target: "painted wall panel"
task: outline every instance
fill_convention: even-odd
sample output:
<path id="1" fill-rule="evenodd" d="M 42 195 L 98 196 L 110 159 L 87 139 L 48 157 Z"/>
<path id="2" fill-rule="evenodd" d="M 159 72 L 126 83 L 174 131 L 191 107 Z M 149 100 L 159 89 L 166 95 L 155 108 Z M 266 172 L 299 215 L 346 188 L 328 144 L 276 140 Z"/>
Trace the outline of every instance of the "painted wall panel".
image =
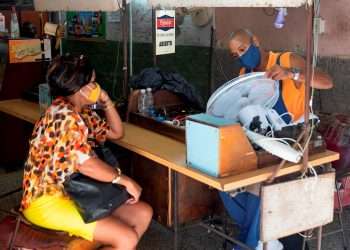
<path id="1" fill-rule="evenodd" d="M 251 30 L 259 37 L 263 47 L 270 50 L 288 50 L 303 53 L 305 49 L 306 31 L 306 12 L 304 7 L 298 8 L 288 8 L 288 14 L 286 18 L 285 28 L 279 29 L 274 28 L 273 24 L 275 17 L 275 12 L 274 8 L 216 8 L 216 18 L 217 36 L 220 42 L 227 38 L 229 33 L 239 28 L 247 28 Z M 347 0 L 338 0 L 334 1 L 321 1 L 320 15 L 325 21 L 325 33 L 319 35 L 319 55 L 322 56 L 350 57 L 350 16 L 347 14 L 350 13 L 350 6 Z"/>

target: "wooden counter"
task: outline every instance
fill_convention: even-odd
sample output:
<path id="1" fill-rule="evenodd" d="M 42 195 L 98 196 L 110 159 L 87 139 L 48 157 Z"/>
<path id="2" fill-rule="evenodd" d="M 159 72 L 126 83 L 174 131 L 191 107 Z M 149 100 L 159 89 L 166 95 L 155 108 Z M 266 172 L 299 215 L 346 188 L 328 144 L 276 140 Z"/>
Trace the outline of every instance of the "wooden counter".
<path id="1" fill-rule="evenodd" d="M 266 181 L 271 173 L 273 166 L 268 167 L 222 178 L 215 178 L 193 169 L 186 166 L 186 149 L 185 144 L 142 128 L 124 122 L 125 135 L 123 138 L 113 142 L 151 160 L 156 162 L 177 172 L 222 191 L 226 191 L 245 186 Z M 33 123 L 40 117 L 38 104 L 19 99 L 0 101 L 0 111 L 14 116 L 29 122 Z M 332 151 L 327 151 L 322 153 L 312 155 L 309 162 L 312 166 L 316 166 L 334 161 L 339 159 L 339 154 Z M 279 172 L 278 176 L 286 175 L 301 170 L 302 165 L 289 163 L 284 166 Z"/>
<path id="2" fill-rule="evenodd" d="M 12 99 L 10 100 L 0 101 L 0 111 L 16 117 L 18 118 L 34 124 L 40 117 L 39 106 L 37 103 L 35 103 L 28 101 L 20 99 Z"/>

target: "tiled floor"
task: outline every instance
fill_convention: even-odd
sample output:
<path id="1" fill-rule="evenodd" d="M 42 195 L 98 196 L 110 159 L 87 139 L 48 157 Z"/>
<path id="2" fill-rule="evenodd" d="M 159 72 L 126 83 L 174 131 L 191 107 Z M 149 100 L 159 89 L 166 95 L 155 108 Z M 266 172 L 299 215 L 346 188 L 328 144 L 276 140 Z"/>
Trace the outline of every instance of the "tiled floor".
<path id="1" fill-rule="evenodd" d="M 232 245 L 226 243 L 226 249 L 224 247 L 225 241 L 220 237 L 199 226 L 192 226 L 180 232 L 180 249 L 185 250 L 217 250 L 221 249 L 225 250 L 232 249 Z M 150 228 L 140 242 L 138 249 L 141 250 L 167 250 L 172 249 L 173 243 L 173 233 L 167 229 L 155 222 L 153 222 Z M 17 186 L 20 185 L 22 174 L 23 173 L 19 172 L 18 173 L 9 175 L 5 174 L 0 174 L 0 195 Z M 324 237 L 322 250 L 343 250 L 341 234 Z M 0 201 L 0 208 L 8 209 L 19 203 L 20 196 L 16 195 L 13 195 Z M 346 227 L 350 229 L 350 209 L 346 209 L 344 212 L 343 219 Z M 335 216 L 334 222 L 325 227 L 325 232 L 336 228 L 339 226 L 337 216 Z M 312 250 L 316 249 L 315 241 L 310 241 L 310 249 Z M 346 234 L 350 242 L 350 231 L 347 231 Z"/>

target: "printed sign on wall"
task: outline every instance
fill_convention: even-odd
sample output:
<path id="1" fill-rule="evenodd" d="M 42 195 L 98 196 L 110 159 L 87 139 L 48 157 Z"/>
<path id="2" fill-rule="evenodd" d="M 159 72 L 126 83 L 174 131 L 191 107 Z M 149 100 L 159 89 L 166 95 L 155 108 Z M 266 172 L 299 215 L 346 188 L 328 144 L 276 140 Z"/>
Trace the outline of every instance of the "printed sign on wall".
<path id="1" fill-rule="evenodd" d="M 40 61 L 44 59 L 51 59 L 51 46 L 49 38 L 42 41 L 39 39 L 23 39 L 19 40 L 9 40 L 9 59 L 10 63 L 16 63 L 35 62 Z"/>
<path id="2" fill-rule="evenodd" d="M 84 11 L 80 12 L 76 11 L 68 11 L 67 14 L 67 22 L 68 36 L 72 37 L 89 38 L 99 38 L 104 39 L 106 35 L 106 13 L 97 11 L 92 12 L 88 11 Z"/>
<path id="3" fill-rule="evenodd" d="M 156 55 L 161 55 L 175 53 L 175 10 L 156 10 L 156 23 L 155 21 L 156 27 Z"/>

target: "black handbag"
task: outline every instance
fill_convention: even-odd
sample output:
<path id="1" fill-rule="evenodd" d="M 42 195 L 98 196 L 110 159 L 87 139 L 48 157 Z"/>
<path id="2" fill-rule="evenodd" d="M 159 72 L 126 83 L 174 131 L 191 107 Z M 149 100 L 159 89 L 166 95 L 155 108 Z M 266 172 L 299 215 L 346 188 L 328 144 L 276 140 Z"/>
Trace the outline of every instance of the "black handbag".
<path id="1" fill-rule="evenodd" d="M 67 193 L 75 203 L 85 223 L 92 222 L 107 216 L 111 214 L 114 210 L 130 198 L 130 196 L 124 186 L 105 182 L 101 182 L 79 173 L 73 173 L 64 183 L 64 188 Z M 100 145 L 93 148 L 94 151 L 101 160 L 113 167 L 117 167 L 119 165 L 116 157 L 108 147 L 104 145 Z"/>
<path id="2" fill-rule="evenodd" d="M 70 197 L 75 203 L 77 207 L 79 212 L 83 219 L 85 223 L 89 223 L 110 215 L 114 210 L 127 201 L 130 197 L 124 186 L 105 182 L 101 182 L 79 173 L 73 173 L 64 183 L 64 188 L 67 193 Z"/>
<path id="3" fill-rule="evenodd" d="M 117 158 L 109 147 L 105 145 L 100 145 L 98 146 L 93 148 L 94 152 L 95 152 L 99 159 L 105 162 L 111 166 L 114 167 L 118 167 L 119 165 Z"/>

